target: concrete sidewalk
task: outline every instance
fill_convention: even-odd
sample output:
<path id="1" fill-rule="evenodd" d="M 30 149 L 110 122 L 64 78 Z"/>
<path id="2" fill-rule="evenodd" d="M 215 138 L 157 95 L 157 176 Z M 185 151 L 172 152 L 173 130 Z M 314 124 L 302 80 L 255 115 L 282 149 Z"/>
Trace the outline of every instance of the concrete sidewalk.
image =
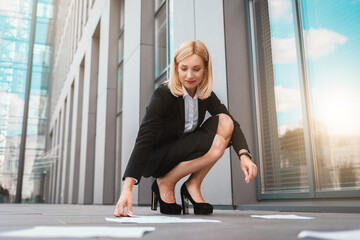
<path id="1" fill-rule="evenodd" d="M 188 239 L 202 239 L 200 240 L 220 239 L 224 240 L 231 239 L 251 240 L 252 239 L 286 240 L 297 239 L 297 235 L 303 230 L 327 231 L 360 229 L 360 214 L 342 213 L 333 213 L 291 212 L 257 211 L 221 210 L 215 209 L 213 214 L 209 216 L 205 216 L 193 215 L 192 208 L 189 215 L 179 215 L 183 218 L 200 218 L 205 219 L 220 220 L 222 223 L 183 223 L 161 224 L 126 224 L 114 223 L 105 221 L 105 217 L 111 217 L 115 206 L 91 205 L 59 205 L 37 204 L 0 204 L 0 232 L 20 229 L 24 229 L 36 226 L 112 226 L 125 227 L 152 226 L 157 229 L 151 233 L 146 233 L 142 239 L 151 239 L 162 240 L 177 239 L 181 240 Z M 250 217 L 254 214 L 258 215 L 281 214 L 295 214 L 301 216 L 313 217 L 316 219 L 308 220 L 271 220 L 255 218 Z M 134 213 L 137 215 L 160 215 L 160 213 L 151 211 L 149 207 L 134 207 Z M 112 238 L 96 238 L 99 239 L 114 239 Z M 14 240 L 16 238 L 1 238 Z"/>

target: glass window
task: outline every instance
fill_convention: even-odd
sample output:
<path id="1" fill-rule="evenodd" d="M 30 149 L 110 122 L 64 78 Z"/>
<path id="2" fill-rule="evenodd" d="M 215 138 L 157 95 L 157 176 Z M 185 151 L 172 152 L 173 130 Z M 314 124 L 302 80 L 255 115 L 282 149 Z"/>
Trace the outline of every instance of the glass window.
<path id="1" fill-rule="evenodd" d="M 124 27 L 124 15 L 125 17 L 124 13 L 125 11 L 124 0 L 121 0 L 120 3 L 120 11 L 119 15 L 120 13 L 119 20 L 119 33 Z"/>
<path id="2" fill-rule="evenodd" d="M 116 159 L 115 163 L 116 167 L 115 172 L 116 177 L 115 188 L 115 199 L 116 199 L 120 196 L 121 184 L 121 150 L 122 142 L 121 144 L 122 132 L 122 115 L 118 115 L 116 119 Z"/>
<path id="3" fill-rule="evenodd" d="M 120 6 L 119 13 L 119 20 L 118 41 L 118 54 L 117 73 L 117 112 L 119 115 L 122 111 L 122 105 L 123 85 L 123 71 L 124 51 L 124 0 L 121 0 L 120 3 L 119 8 Z"/>
<path id="4" fill-rule="evenodd" d="M 254 96 L 256 108 L 258 149 L 260 164 L 260 193 L 262 197 L 274 198 L 288 196 L 287 193 L 302 193 L 301 197 L 342 196 L 353 196 L 360 187 L 360 94 L 360 85 L 358 80 L 360 59 L 360 34 L 358 30 L 360 26 L 360 1 L 315 1 L 307 0 L 301 1 L 281 0 L 253 1 L 249 0 L 250 18 L 250 30 L 252 49 L 254 76 Z"/>
<path id="5" fill-rule="evenodd" d="M 280 14 L 278 12 L 276 1 L 268 0 L 270 1 L 256 1 L 254 4 L 255 14 L 252 21 L 256 23 L 256 31 L 258 51 L 260 58 L 258 62 L 259 75 L 257 77 L 256 87 L 257 96 L 256 103 L 259 123 L 261 127 L 259 130 L 259 145 L 261 176 L 261 193 L 267 193 L 290 192 L 301 192 L 308 191 L 309 187 L 307 169 L 307 165 L 305 156 L 304 133 L 304 114 L 301 102 L 301 98 L 298 57 L 296 51 L 293 15 L 291 9 L 292 0 L 283 0 L 284 4 L 287 8 L 286 13 Z"/>
<path id="6" fill-rule="evenodd" d="M 120 0 L 119 18 L 118 39 L 118 46 L 117 81 L 117 100 L 116 131 L 116 156 L 115 163 L 116 161 L 115 172 L 115 176 L 116 180 L 115 185 L 115 198 L 118 198 L 120 196 L 121 184 L 121 152 L 122 144 L 121 140 L 122 136 L 122 110 L 123 102 L 122 104 L 123 92 L 123 72 L 124 50 L 124 28 L 125 24 L 124 20 L 125 0 Z"/>
<path id="7" fill-rule="evenodd" d="M 119 64 L 123 61 L 124 53 L 124 36 L 122 33 L 118 40 L 118 64 Z"/>
<path id="8" fill-rule="evenodd" d="M 360 1 L 338 1 L 334 0 L 324 1 L 314 1 L 306 0 L 301 2 L 304 37 L 304 41 L 309 92 L 312 130 L 312 138 L 314 142 L 314 158 L 316 182 L 316 190 L 323 191 L 346 190 L 360 189 L 360 83 L 359 79 L 360 73 L 360 14 Z"/>
<path id="9" fill-rule="evenodd" d="M 166 0 L 155 0 L 155 11 L 157 11 L 162 5 Z"/>
<path id="10" fill-rule="evenodd" d="M 167 64 L 167 51 L 166 20 L 166 4 L 163 4 L 160 8 L 156 13 L 155 18 L 155 78 L 157 78 L 166 70 Z"/>
<path id="11" fill-rule="evenodd" d="M 117 113 L 123 112 L 122 111 L 122 105 L 123 81 L 123 66 L 122 64 L 118 67 L 117 78 L 117 90 L 118 88 L 117 97 Z"/>
<path id="12" fill-rule="evenodd" d="M 14 202 L 16 193 L 17 176 L 18 170 L 20 146 L 22 131 L 23 116 L 25 99 L 25 91 L 30 38 L 32 13 L 32 1 L 28 0 L 22 1 L 9 1 L 1 5 L 0 18 L 1 37 L 0 46 L 0 188 L 2 192 L 0 195 L 0 203 Z"/>

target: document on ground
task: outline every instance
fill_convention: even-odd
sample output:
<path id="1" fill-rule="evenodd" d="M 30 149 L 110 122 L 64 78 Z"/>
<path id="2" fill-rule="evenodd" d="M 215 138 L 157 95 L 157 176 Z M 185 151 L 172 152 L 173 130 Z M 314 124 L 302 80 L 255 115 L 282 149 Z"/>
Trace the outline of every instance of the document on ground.
<path id="1" fill-rule="evenodd" d="M 339 231 L 329 231 L 325 232 L 321 231 L 303 231 L 298 234 L 298 238 L 310 238 L 317 239 L 336 240 L 355 240 L 360 238 L 360 229 L 355 229 L 357 230 Z"/>
<path id="2" fill-rule="evenodd" d="M 273 219 L 278 219 L 295 220 L 304 220 L 315 219 L 314 217 L 310 217 L 294 215 L 251 215 L 251 217 L 256 218 Z"/>
<path id="3" fill-rule="evenodd" d="M 83 238 L 100 237 L 123 238 L 141 238 L 147 232 L 155 231 L 155 227 L 111 227 L 89 226 L 70 227 L 58 226 L 39 226 L 33 228 L 13 231 L 5 232 L 0 233 L 0 237 L 28 238 Z"/>
<path id="4" fill-rule="evenodd" d="M 107 218 L 106 219 L 105 217 L 106 221 L 122 223 L 145 223 L 149 224 L 156 223 L 201 223 L 208 222 L 217 223 L 221 221 L 217 220 L 202 219 L 190 218 L 181 218 L 177 217 L 161 216 L 141 216 L 135 215 L 131 217 Z"/>

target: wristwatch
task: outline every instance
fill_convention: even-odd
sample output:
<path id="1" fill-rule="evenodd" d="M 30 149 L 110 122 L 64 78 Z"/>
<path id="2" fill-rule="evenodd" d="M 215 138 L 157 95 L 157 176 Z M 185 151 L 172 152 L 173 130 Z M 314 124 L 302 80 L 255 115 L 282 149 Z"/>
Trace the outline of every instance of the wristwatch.
<path id="1" fill-rule="evenodd" d="M 242 152 L 239 156 L 240 160 L 241 158 L 241 156 L 244 155 L 248 156 L 250 159 L 251 160 L 252 159 L 252 155 L 248 152 Z"/>

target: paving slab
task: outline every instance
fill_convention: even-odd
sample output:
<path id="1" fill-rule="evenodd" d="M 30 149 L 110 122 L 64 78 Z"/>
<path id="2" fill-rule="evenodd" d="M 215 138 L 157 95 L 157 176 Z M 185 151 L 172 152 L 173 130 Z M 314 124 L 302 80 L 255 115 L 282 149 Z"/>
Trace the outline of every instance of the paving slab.
<path id="1" fill-rule="evenodd" d="M 215 209 L 213 214 L 208 216 L 194 215 L 190 208 L 190 214 L 177 216 L 183 218 L 198 218 L 216 220 L 222 221 L 219 223 L 178 223 L 156 224 L 124 224 L 105 221 L 106 217 L 113 217 L 114 206 L 94 205 L 18 204 L 0 204 L 0 232 L 29 228 L 37 226 L 103 226 L 136 227 L 140 226 L 147 227 L 155 227 L 156 231 L 145 234 L 142 239 L 169 240 L 167 239 L 182 240 L 186 239 L 203 240 L 219 239 L 224 240 L 230 239 L 257 240 L 269 239 L 284 240 L 298 239 L 297 235 L 303 230 L 323 231 L 348 230 L 360 229 L 360 213 L 334 213 L 300 212 L 260 211 L 242 210 L 227 210 Z M 315 219 L 305 220 L 264 219 L 251 217 L 251 215 L 278 215 L 291 214 L 300 216 L 313 217 Z M 136 215 L 149 216 L 162 216 L 159 212 L 151 211 L 149 207 L 139 207 L 135 206 L 133 209 Z M 114 239 L 112 238 L 85 238 L 88 239 Z M 5 239 L 14 240 L 14 238 L 0 238 Z M 51 238 L 55 240 L 64 238 Z"/>

